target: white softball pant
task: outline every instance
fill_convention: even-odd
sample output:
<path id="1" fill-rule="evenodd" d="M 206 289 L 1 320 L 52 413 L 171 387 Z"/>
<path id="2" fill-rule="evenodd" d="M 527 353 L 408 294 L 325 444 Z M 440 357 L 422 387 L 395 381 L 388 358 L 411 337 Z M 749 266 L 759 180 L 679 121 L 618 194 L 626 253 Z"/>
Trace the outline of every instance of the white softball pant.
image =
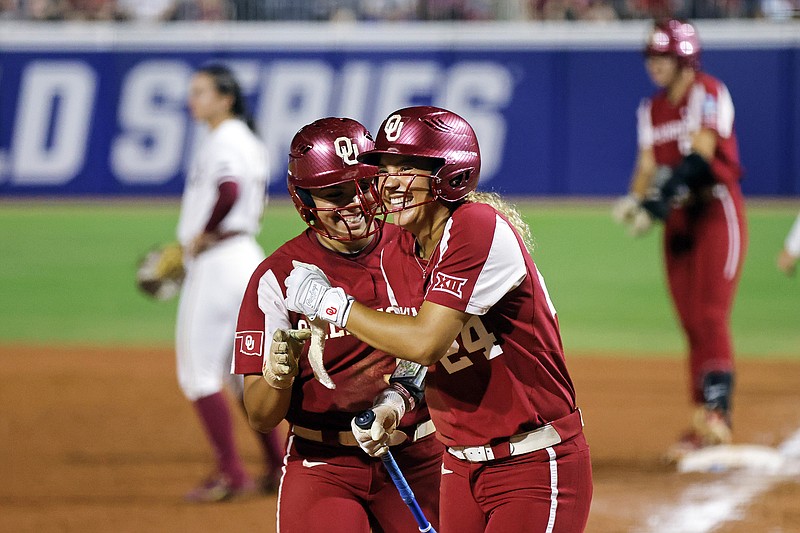
<path id="1" fill-rule="evenodd" d="M 224 240 L 186 263 L 187 274 L 181 290 L 176 327 L 176 342 L 177 374 L 180 388 L 190 402 L 218 392 L 227 384 L 239 397 L 242 393 L 242 376 L 231 375 L 231 363 L 238 312 L 246 286 L 252 273 L 265 256 L 263 251 L 252 236 L 241 235 Z"/>

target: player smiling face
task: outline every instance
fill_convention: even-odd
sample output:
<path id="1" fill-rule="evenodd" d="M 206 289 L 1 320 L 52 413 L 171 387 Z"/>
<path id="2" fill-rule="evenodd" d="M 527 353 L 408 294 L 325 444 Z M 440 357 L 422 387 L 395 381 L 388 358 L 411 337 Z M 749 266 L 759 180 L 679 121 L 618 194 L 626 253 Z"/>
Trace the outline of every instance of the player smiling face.
<path id="1" fill-rule="evenodd" d="M 434 170 L 429 162 L 421 158 L 415 158 L 392 155 L 382 155 L 378 169 L 378 189 L 387 212 L 392 213 L 396 224 L 409 228 L 425 216 L 425 205 L 435 201 L 430 184 Z"/>
<path id="2" fill-rule="evenodd" d="M 318 223 L 324 226 L 331 245 L 346 251 L 363 247 L 361 241 L 373 233 L 372 229 L 375 223 L 374 194 L 371 179 L 363 178 L 357 181 L 348 181 L 326 187 L 308 189 L 315 206 L 315 215 Z"/>

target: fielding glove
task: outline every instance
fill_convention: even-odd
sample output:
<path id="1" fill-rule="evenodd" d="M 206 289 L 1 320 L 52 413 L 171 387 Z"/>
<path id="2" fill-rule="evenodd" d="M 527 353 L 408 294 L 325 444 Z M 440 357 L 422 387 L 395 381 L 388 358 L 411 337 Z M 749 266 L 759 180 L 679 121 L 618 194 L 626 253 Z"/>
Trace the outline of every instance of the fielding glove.
<path id="1" fill-rule="evenodd" d="M 180 290 L 185 274 L 183 259 L 183 251 L 179 243 L 175 242 L 156 247 L 147 252 L 137 265 L 136 276 L 136 284 L 143 293 L 158 300 L 168 300 L 176 296 Z"/>

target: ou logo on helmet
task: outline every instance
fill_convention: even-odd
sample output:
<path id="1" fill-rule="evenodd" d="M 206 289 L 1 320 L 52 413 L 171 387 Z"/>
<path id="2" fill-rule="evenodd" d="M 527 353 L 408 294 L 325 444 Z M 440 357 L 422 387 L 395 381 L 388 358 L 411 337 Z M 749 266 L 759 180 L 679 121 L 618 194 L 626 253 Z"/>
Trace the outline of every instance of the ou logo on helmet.
<path id="1" fill-rule="evenodd" d="M 384 131 L 386 135 L 386 139 L 389 141 L 396 141 L 399 137 L 403 126 L 402 117 L 396 114 L 389 117 L 386 121 L 384 127 Z"/>
<path id="2" fill-rule="evenodd" d="M 335 152 L 347 165 L 354 165 L 358 163 L 357 158 L 359 154 L 358 146 L 352 142 L 351 138 L 345 137 L 340 137 L 334 140 L 334 146 Z"/>

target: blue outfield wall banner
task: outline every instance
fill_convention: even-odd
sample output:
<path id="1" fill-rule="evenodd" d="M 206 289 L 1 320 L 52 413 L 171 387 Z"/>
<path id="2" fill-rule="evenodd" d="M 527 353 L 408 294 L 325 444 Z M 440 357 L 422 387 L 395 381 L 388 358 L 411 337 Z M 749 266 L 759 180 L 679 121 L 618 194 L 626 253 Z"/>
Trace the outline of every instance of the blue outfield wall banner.
<path id="1" fill-rule="evenodd" d="M 188 116 L 185 101 L 193 69 L 214 60 L 229 64 L 238 75 L 258 128 L 270 152 L 270 189 L 273 194 L 284 192 L 288 142 L 299 127 L 321 116 L 348 116 L 360 120 L 373 132 L 390 111 L 407 105 L 428 104 L 443 106 L 462 114 L 476 128 L 483 152 L 481 188 L 516 195 L 617 195 L 626 191 L 636 152 L 635 111 L 639 101 L 654 92 L 644 70 L 641 49 L 649 25 L 640 22 L 614 24 L 492 25 L 206 25 L 145 26 L 69 25 L 53 26 L 9 24 L 0 25 L 0 196 L 109 196 L 180 195 L 184 175 L 203 131 Z M 748 195 L 800 195 L 800 25 L 739 22 L 698 24 L 704 48 L 703 67 L 728 85 L 736 108 L 736 129 L 746 173 L 744 188 Z"/>

